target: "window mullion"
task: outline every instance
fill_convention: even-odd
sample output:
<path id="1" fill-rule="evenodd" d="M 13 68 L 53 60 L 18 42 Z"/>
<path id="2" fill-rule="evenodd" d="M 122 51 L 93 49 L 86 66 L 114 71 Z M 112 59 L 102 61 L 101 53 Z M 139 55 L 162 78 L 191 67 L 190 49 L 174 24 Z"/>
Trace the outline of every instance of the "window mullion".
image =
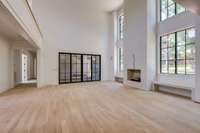
<path id="1" fill-rule="evenodd" d="M 187 48 L 186 44 L 187 40 L 187 30 L 185 30 L 185 74 L 187 74 Z"/>
<path id="2" fill-rule="evenodd" d="M 169 34 L 167 37 L 167 72 L 169 75 Z"/>
<path id="3" fill-rule="evenodd" d="M 175 15 L 177 15 L 177 3 L 175 1 Z"/>
<path id="4" fill-rule="evenodd" d="M 175 34 L 175 74 L 177 74 L 177 52 L 178 54 L 177 49 L 177 31 Z"/>
<path id="5" fill-rule="evenodd" d="M 167 19 L 169 15 L 169 0 L 167 0 Z"/>
<path id="6" fill-rule="evenodd" d="M 160 37 L 160 73 L 162 73 L 162 37 Z"/>

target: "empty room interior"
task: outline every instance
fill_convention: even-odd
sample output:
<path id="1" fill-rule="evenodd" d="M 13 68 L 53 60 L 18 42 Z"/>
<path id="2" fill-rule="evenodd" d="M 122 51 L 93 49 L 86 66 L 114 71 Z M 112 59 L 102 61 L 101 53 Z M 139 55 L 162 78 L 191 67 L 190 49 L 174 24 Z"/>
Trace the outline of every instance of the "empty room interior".
<path id="1" fill-rule="evenodd" d="M 0 122 L 0 132 L 3 133 L 200 133 L 200 0 L 0 0 Z"/>

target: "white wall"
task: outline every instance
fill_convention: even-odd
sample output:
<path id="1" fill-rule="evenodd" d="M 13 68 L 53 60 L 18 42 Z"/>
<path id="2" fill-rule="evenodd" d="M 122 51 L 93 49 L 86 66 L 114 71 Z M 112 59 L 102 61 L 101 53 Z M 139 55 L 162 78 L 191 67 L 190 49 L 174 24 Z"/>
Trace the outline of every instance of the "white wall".
<path id="1" fill-rule="evenodd" d="M 134 87 L 142 89 L 149 90 L 151 89 L 151 85 L 154 79 L 155 79 L 156 69 L 156 52 L 154 52 L 156 49 L 156 39 L 155 31 L 156 21 L 155 0 L 125 0 L 124 12 L 125 14 L 125 30 L 124 47 L 124 51 L 125 73 L 125 84 Z M 133 53 L 135 56 L 135 69 L 141 69 L 142 73 L 141 74 L 142 83 L 131 82 L 133 81 L 127 81 L 127 69 L 130 69 L 134 67 L 133 64 L 134 64 Z"/>
<path id="2" fill-rule="evenodd" d="M 7 40 L 3 39 L 5 38 L 0 37 L 0 92 L 2 92 L 10 88 L 11 88 L 11 59 L 10 61 L 11 57 L 11 47 Z"/>
<path id="3" fill-rule="evenodd" d="M 108 66 L 109 71 L 108 78 L 110 80 L 114 80 L 115 72 L 115 20 L 114 22 L 115 17 L 113 13 L 109 13 L 109 21 L 108 19 L 109 25 L 108 24 L 109 32 L 108 30 L 109 34 L 108 35 L 109 39 L 109 43 L 106 45 L 108 45 L 107 54 L 108 52 L 108 57 L 110 61 L 107 63 L 109 63 Z"/>
<path id="4" fill-rule="evenodd" d="M 88 2 L 84 3 L 79 0 L 59 0 L 57 3 L 53 0 L 44 0 L 42 1 L 38 0 L 34 0 L 33 3 L 33 9 L 35 16 L 38 21 L 42 31 L 44 35 L 44 40 L 45 44 L 42 49 L 38 50 L 38 59 L 40 66 L 38 72 L 40 79 L 41 84 L 58 84 L 58 52 L 68 52 L 81 53 L 102 54 L 102 80 L 108 80 L 113 79 L 114 70 L 112 69 L 114 64 L 113 63 L 112 55 L 110 54 L 112 50 L 110 46 L 112 42 L 112 28 L 110 29 L 111 24 L 112 26 L 112 14 L 99 10 Z"/>
<path id="5" fill-rule="evenodd" d="M 146 35 L 147 29 L 147 22 L 146 24 L 147 19 L 146 14 L 147 16 L 146 0 L 135 0 L 137 1 L 129 0 L 125 0 L 124 10 L 125 18 L 125 28 L 124 47 L 124 54 L 125 76 L 124 81 L 125 79 L 125 84 L 127 84 L 134 87 L 144 89 L 146 84 L 144 79 L 146 79 L 146 53 L 146 43 L 147 33 Z M 142 83 L 136 83 L 127 81 L 127 69 L 130 69 L 134 67 L 133 64 L 133 53 L 135 56 L 135 65 L 136 69 L 141 69 L 142 71 L 141 77 L 142 81 Z"/>
<path id="6" fill-rule="evenodd" d="M 157 23 L 156 18 L 156 0 L 147 0 L 147 43 L 146 54 L 147 52 L 146 59 L 147 64 L 146 66 L 147 74 L 146 81 L 147 79 L 146 88 L 148 89 L 152 89 L 153 87 L 153 81 L 155 81 L 156 77 L 156 69 L 157 71 L 156 62 L 156 44 L 156 26 Z"/>

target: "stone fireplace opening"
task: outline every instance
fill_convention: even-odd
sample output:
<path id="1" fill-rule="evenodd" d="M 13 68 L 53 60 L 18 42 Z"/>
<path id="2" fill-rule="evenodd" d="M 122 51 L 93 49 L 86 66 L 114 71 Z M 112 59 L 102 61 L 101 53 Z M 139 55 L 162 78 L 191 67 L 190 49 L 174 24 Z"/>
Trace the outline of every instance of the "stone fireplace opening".
<path id="1" fill-rule="evenodd" d="M 128 75 L 127 79 L 130 81 L 139 82 L 141 82 L 141 70 L 137 69 L 128 69 L 127 72 L 127 77 Z"/>

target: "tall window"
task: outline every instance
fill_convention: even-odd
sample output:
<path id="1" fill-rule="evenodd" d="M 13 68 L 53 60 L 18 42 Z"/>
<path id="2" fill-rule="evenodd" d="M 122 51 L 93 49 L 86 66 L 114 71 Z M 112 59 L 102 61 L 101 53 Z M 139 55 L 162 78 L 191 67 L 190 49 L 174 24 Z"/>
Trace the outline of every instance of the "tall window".
<path id="1" fill-rule="evenodd" d="M 123 15 L 119 15 L 118 26 L 118 39 L 121 40 L 124 38 L 124 15 L 122 14 Z"/>
<path id="2" fill-rule="evenodd" d="M 118 28 L 117 26 L 118 30 L 117 29 L 118 33 L 118 43 L 119 41 L 117 48 L 117 68 L 119 73 L 122 73 L 123 71 L 123 66 L 124 68 L 123 62 L 124 64 L 123 59 L 123 46 L 120 44 L 122 44 L 121 41 L 123 40 L 124 36 L 124 17 L 123 13 L 122 13 L 118 15 Z"/>
<path id="3" fill-rule="evenodd" d="M 167 35 L 161 37 L 161 61 L 161 73 L 166 74 L 195 74 L 195 30 L 194 28 L 190 28 L 182 31 L 177 32 Z"/>
<path id="4" fill-rule="evenodd" d="M 182 6 L 172 0 L 162 0 L 160 1 L 161 3 L 161 8 L 160 6 L 161 10 L 161 21 L 166 20 L 166 19 L 176 15 L 177 14 L 179 14 L 187 10 Z"/>
<path id="5" fill-rule="evenodd" d="M 118 72 L 123 72 L 123 66 L 124 68 L 123 63 L 123 49 L 122 48 L 118 48 Z"/>

